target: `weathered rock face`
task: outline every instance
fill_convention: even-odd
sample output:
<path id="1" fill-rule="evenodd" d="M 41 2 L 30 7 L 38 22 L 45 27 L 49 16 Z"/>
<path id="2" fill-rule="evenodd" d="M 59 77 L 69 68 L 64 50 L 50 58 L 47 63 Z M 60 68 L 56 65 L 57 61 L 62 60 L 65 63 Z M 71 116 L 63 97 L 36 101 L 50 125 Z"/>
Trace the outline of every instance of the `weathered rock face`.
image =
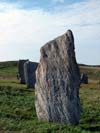
<path id="1" fill-rule="evenodd" d="M 76 62 L 74 48 L 74 38 L 72 33 L 69 29 L 65 34 L 59 37 L 54 40 L 49 42 L 41 48 L 41 56 L 40 63 L 38 66 L 36 73 L 36 77 L 35 94 L 36 98 L 35 102 L 36 112 L 39 120 L 43 121 L 56 122 L 72 124 L 76 124 L 79 122 L 81 109 L 80 104 L 79 94 L 80 78 L 80 74 L 78 66 Z"/>
<path id="2" fill-rule="evenodd" d="M 28 61 L 24 63 L 24 69 L 25 81 L 28 88 L 35 88 L 36 79 L 36 75 L 35 72 L 37 68 L 38 64 L 38 63 Z"/>
<path id="3" fill-rule="evenodd" d="M 81 83 L 86 84 L 88 84 L 88 75 L 86 73 L 82 73 L 81 78 Z"/>
<path id="4" fill-rule="evenodd" d="M 19 60 L 18 65 L 18 73 L 17 77 L 19 80 L 21 84 L 25 84 L 25 80 L 24 71 L 24 63 L 28 61 L 29 60 Z"/>

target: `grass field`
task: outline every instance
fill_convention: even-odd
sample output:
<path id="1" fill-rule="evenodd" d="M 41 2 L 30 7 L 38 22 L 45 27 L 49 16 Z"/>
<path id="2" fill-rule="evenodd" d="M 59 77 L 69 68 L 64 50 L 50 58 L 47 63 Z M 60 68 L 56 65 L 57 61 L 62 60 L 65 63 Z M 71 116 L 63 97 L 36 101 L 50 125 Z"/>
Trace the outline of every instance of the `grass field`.
<path id="1" fill-rule="evenodd" d="M 17 63 L 15 62 L 6 62 L 4 63 L 0 63 L 0 133 L 100 133 L 100 67 L 94 67 L 80 66 L 81 73 L 82 72 L 87 72 L 89 77 L 89 84 L 85 85 L 81 85 L 80 90 L 80 94 L 81 104 L 83 108 L 83 110 L 80 121 L 79 125 L 75 126 L 66 125 L 66 124 L 53 123 L 39 122 L 36 115 L 34 103 L 34 98 L 35 98 L 33 89 L 27 89 L 25 85 L 20 85 L 16 78 L 17 70 Z"/>

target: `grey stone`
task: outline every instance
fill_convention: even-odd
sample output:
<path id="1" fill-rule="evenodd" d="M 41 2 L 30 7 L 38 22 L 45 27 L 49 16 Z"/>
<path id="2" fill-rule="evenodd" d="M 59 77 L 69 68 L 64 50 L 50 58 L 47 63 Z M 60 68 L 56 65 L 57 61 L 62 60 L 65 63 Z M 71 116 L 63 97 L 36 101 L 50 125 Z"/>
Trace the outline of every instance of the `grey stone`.
<path id="1" fill-rule="evenodd" d="M 41 51 L 41 55 L 40 62 L 36 71 L 36 76 L 35 95 L 36 99 L 35 100 L 35 104 L 37 116 L 40 121 L 56 122 L 61 123 L 74 124 L 78 124 L 79 122 L 81 110 L 79 94 L 80 80 L 80 72 L 76 61 L 74 47 L 74 39 L 73 34 L 71 30 L 68 30 L 66 33 L 59 37 L 49 42 L 42 47 L 40 51 Z"/>
<path id="2" fill-rule="evenodd" d="M 25 81 L 28 89 L 29 88 L 35 88 L 36 78 L 35 72 L 37 68 L 38 65 L 39 64 L 34 62 L 28 61 L 24 63 L 24 69 Z"/>
<path id="3" fill-rule="evenodd" d="M 88 75 L 86 73 L 82 73 L 81 78 L 81 83 L 86 84 L 88 84 Z"/>
<path id="4" fill-rule="evenodd" d="M 18 72 L 17 77 L 21 84 L 25 84 L 25 80 L 24 71 L 24 63 L 28 61 L 29 60 L 19 60 L 18 63 Z"/>

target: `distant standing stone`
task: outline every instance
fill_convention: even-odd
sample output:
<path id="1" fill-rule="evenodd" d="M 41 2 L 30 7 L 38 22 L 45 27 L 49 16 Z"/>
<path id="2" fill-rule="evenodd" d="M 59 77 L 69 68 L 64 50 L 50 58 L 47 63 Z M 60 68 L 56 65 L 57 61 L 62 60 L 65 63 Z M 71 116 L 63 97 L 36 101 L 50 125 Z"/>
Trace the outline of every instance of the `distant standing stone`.
<path id="1" fill-rule="evenodd" d="M 35 96 L 36 98 L 35 102 L 36 112 L 39 120 L 41 121 L 56 122 L 60 123 L 77 124 L 79 123 L 80 116 L 81 110 L 79 95 L 80 77 L 80 72 L 77 64 L 76 61 L 74 49 L 74 39 L 73 34 L 71 30 L 68 30 L 67 33 L 66 33 L 52 41 L 49 42 L 41 48 L 41 57 L 40 62 L 37 69 L 36 74 Z"/>
<path id="2" fill-rule="evenodd" d="M 81 78 L 81 83 L 86 84 L 88 84 L 88 75 L 86 73 L 82 73 Z"/>
<path id="3" fill-rule="evenodd" d="M 28 61 L 29 60 L 19 60 L 18 63 L 18 72 L 17 77 L 19 80 L 21 84 L 25 84 L 25 80 L 24 71 L 24 63 Z"/>
<path id="4" fill-rule="evenodd" d="M 34 88 L 35 87 L 36 79 L 36 74 L 35 73 L 38 65 L 39 64 L 34 62 L 28 61 L 24 63 L 24 69 L 25 81 L 28 89 L 29 88 Z"/>

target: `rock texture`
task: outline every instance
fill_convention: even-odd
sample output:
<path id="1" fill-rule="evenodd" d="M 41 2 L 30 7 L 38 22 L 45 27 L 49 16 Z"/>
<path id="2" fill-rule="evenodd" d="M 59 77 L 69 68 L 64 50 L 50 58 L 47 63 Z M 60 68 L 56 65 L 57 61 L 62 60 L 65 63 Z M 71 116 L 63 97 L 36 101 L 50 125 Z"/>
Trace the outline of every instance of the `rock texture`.
<path id="1" fill-rule="evenodd" d="M 86 73 L 82 73 L 81 78 L 81 83 L 86 84 L 88 84 L 88 75 Z"/>
<path id="2" fill-rule="evenodd" d="M 81 109 L 80 104 L 79 94 L 80 78 L 80 72 L 77 64 L 76 61 L 74 49 L 74 39 L 73 34 L 71 30 L 68 30 L 65 34 L 59 37 L 54 40 L 49 42 L 41 48 L 41 57 L 40 62 L 37 69 L 36 74 L 35 97 L 36 96 L 35 102 L 36 112 L 39 120 L 41 121 L 56 122 L 61 123 L 76 124 L 79 122 Z"/>
<path id="3" fill-rule="evenodd" d="M 25 84 L 25 80 L 24 71 L 24 63 L 28 61 L 29 60 L 19 60 L 18 63 L 18 72 L 17 77 L 19 80 L 21 84 Z"/>
<path id="4" fill-rule="evenodd" d="M 28 89 L 29 88 L 35 88 L 36 78 L 36 76 L 35 72 L 37 68 L 38 65 L 39 64 L 34 62 L 28 61 L 24 63 L 24 69 L 25 81 Z"/>

